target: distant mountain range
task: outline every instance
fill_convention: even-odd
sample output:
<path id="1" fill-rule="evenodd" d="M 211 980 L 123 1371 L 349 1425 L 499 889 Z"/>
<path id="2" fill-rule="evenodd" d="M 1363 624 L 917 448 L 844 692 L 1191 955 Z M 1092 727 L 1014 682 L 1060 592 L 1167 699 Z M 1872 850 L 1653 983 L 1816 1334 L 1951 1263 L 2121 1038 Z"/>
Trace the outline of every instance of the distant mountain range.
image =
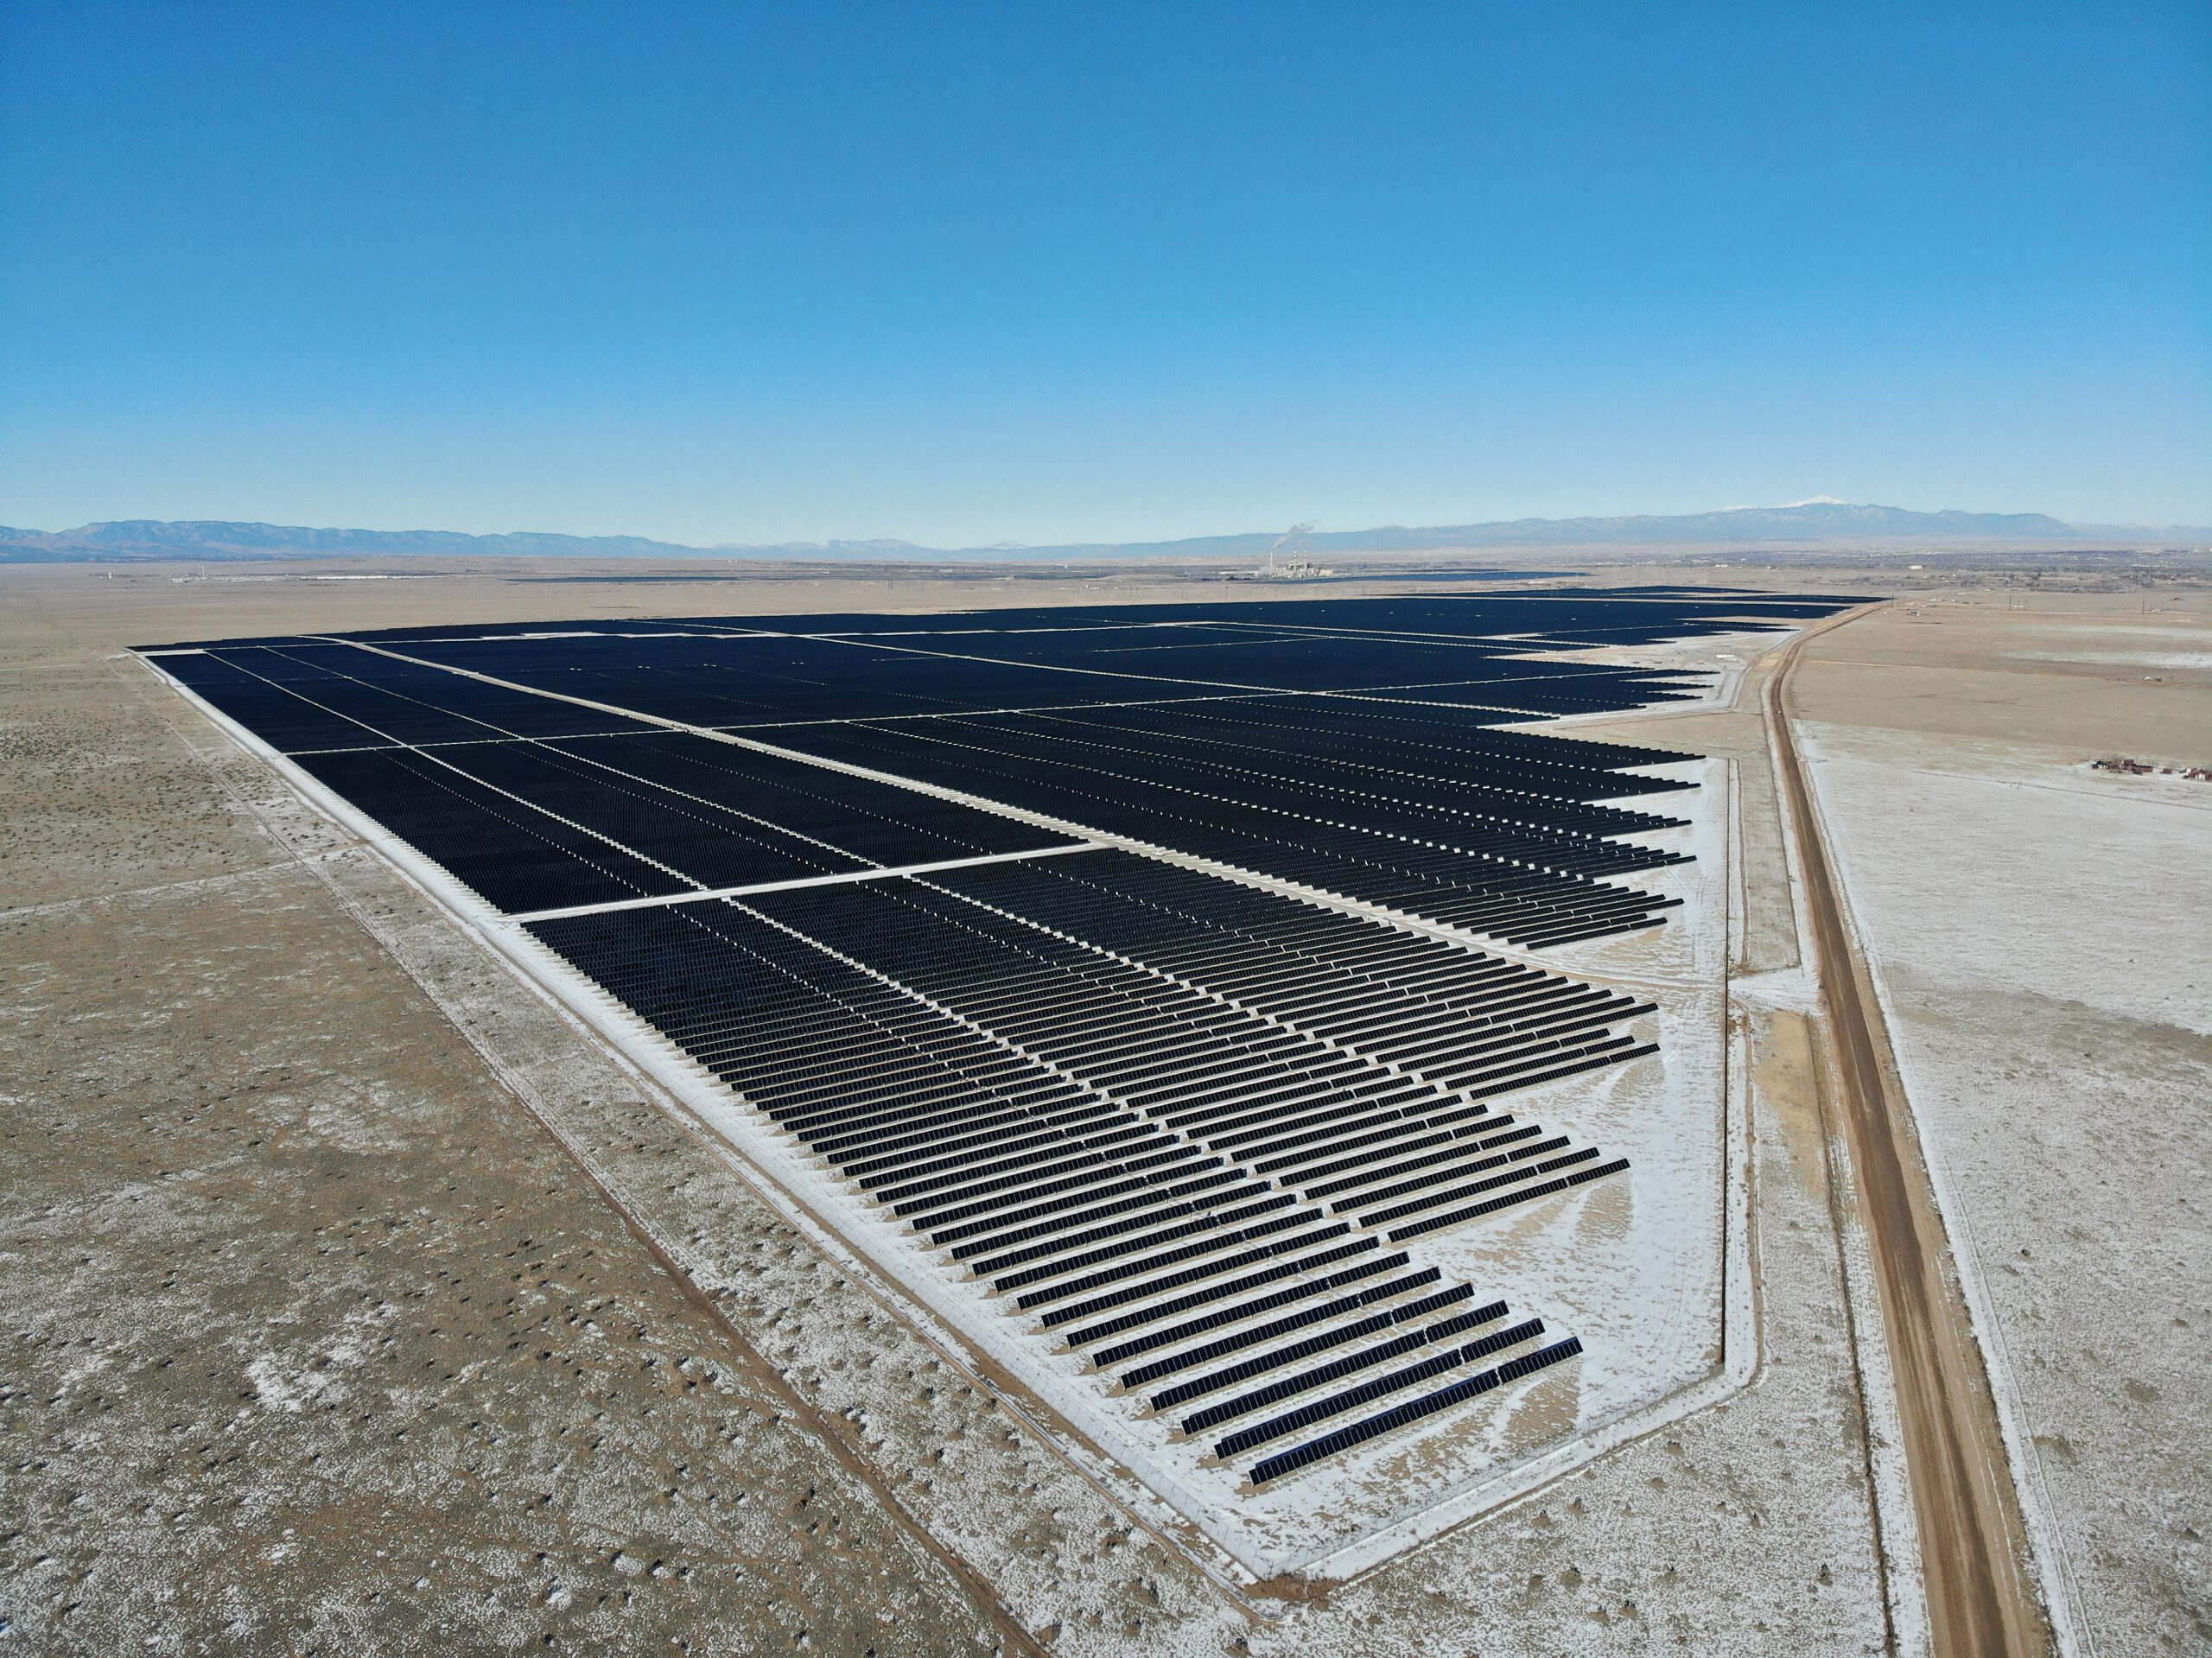
<path id="1" fill-rule="evenodd" d="M 480 536 L 448 531 L 302 528 L 237 522 L 136 520 L 92 524 L 56 532 L 0 528 L 0 562 L 135 562 L 422 556 L 696 559 L 704 557 L 866 562 L 963 559 L 1020 560 L 1170 556 L 1246 559 L 1262 556 L 1281 538 L 1269 531 L 1143 543 L 934 549 L 894 540 L 694 547 L 632 537 L 582 537 L 533 532 Z M 1296 549 L 1316 555 L 1570 545 L 1656 546 L 1724 543 L 1798 543 L 1912 540 L 1956 542 L 2204 538 L 2212 532 L 2183 526 L 2156 530 L 2074 525 L 2037 513 L 1929 512 L 1822 499 L 1777 507 L 1739 507 L 1696 514 L 1522 520 L 1423 528 L 1392 527 L 1303 534 Z"/>
<path id="2" fill-rule="evenodd" d="M 98 523 L 54 532 L 0 528 L 0 559 L 71 562 L 420 556 L 638 556 L 701 557 L 704 549 L 627 537 L 585 537 L 536 533 L 480 536 L 453 531 L 304 528 L 239 522 L 136 520 Z"/>

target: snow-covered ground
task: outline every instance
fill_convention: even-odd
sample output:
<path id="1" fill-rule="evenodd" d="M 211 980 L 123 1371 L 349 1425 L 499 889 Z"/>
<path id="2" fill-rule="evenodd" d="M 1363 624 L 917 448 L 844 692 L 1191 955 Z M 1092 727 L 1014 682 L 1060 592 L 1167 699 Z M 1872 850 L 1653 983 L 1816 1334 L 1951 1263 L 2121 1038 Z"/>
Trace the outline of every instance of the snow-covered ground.
<path id="1" fill-rule="evenodd" d="M 2107 1655 L 2212 1649 L 2212 786 L 2107 776 L 2027 746 L 1833 724 L 1801 727 L 1854 920 L 1876 974 L 1905 1082 L 1993 1376 L 2053 1612 L 2071 1649 Z"/>

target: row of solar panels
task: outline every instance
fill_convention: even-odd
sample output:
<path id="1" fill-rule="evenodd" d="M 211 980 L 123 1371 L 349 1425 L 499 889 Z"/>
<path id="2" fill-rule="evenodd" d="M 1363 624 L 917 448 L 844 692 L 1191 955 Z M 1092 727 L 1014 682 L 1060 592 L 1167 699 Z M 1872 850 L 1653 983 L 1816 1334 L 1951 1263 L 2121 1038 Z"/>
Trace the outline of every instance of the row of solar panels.
<path id="1" fill-rule="evenodd" d="M 432 667 L 407 664 L 345 645 L 284 649 L 238 648 L 157 658 L 164 670 L 281 752 L 295 753 L 528 737 L 552 737 L 640 729 L 638 721 L 545 696 L 493 686 Z"/>
<path id="2" fill-rule="evenodd" d="M 326 650 L 170 657 L 164 664 L 232 716 L 296 745 L 312 720 L 344 723 L 379 746 L 296 748 L 302 765 L 512 914 L 706 886 L 728 886 L 1038 846 L 1057 834 L 842 772 L 679 734 L 450 743 L 428 753 L 395 746 L 410 732 L 543 730 L 566 709 L 573 724 L 605 728 L 607 715 L 365 651 Z M 1304 759 L 1191 758 L 1169 738 L 1137 731 L 1065 737 L 1050 729 L 963 720 L 789 727 L 778 734 L 804 752 L 973 794 L 1098 829 L 1541 946 L 1653 925 L 1671 901 L 1599 879 L 1682 861 L 1682 854 L 1602 838 L 1681 822 L 1545 794 L 1497 789 L 1448 804 L 1446 785 L 1338 770 L 1318 783 Z"/>
<path id="3" fill-rule="evenodd" d="M 1309 769 L 1334 769 L 1354 781 L 1379 771 L 1507 793 L 1583 802 L 1686 785 L 1618 775 L 1623 768 L 1681 759 L 1668 752 L 1487 728 L 1511 716 L 1471 709 L 1421 709 L 1370 701 L 1252 695 L 1117 703 L 1091 712 L 1073 702 L 1034 722 L 1040 731 L 1103 729 L 1119 743 L 1150 735 L 1209 759 L 1239 760 L 1255 752 Z M 337 644 L 279 648 L 251 647 L 167 656 L 162 665 L 287 753 L 635 730 L 637 722 L 581 704 L 459 676 L 443 668 Z M 566 651 L 563 641 L 538 641 L 541 651 Z"/>
<path id="4" fill-rule="evenodd" d="M 1076 765 L 1104 775 L 1137 779 L 1180 792 L 1227 792 L 1264 810 L 1355 811 L 1379 803 L 1430 816 L 1442 826 L 1459 818 L 1505 831 L 1594 839 L 1681 826 L 1681 819 L 1604 805 L 1520 785 L 1550 783 L 1550 777 L 1525 778 L 1528 762 L 1497 764 L 1449 779 L 1394 772 L 1369 760 L 1357 766 L 1287 754 L 1255 743 L 1236 746 L 1191 735 L 1187 718 L 1126 728 L 1109 713 L 1088 715 L 1035 715 L 876 723 L 845 727 L 1030 760 Z M 1634 783 L 1609 774 L 1599 786 L 1618 791 Z M 804 748 L 805 733 L 795 732 L 776 740 Z"/>
<path id="5" fill-rule="evenodd" d="M 1068 746 L 1059 759 L 1051 740 L 1012 740 L 962 721 L 891 726 L 843 724 L 804 727 L 779 735 L 788 747 L 988 798 L 1098 830 L 1491 932 L 1520 943 L 1554 943 L 1654 924 L 1667 905 L 1660 897 L 1599 880 L 1683 861 L 1684 854 L 1598 839 L 1586 829 L 1515 825 L 1376 792 L 1329 791 L 1249 770 L 1212 769 L 1130 750 L 1109 758 Z M 1617 809 L 1568 806 L 1548 814 L 1587 823 L 1582 813 Z M 1621 812 L 1616 835 L 1643 827 L 1643 815 Z"/>
<path id="6" fill-rule="evenodd" d="M 725 616 L 430 626 L 364 631 L 348 636 L 395 645 L 442 638 L 589 632 L 673 632 L 742 627 L 811 634 L 982 636 L 1034 628 L 1105 628 L 1202 619 L 1242 622 L 1276 630 L 1288 625 L 1367 632 L 1411 632 L 1460 639 L 1573 636 L 1600 627 L 1623 644 L 1646 644 L 1822 617 L 1865 600 L 1859 596 L 1764 594 L 1742 589 L 1646 586 L 1604 589 L 1496 589 L 1457 594 L 1434 593 L 1366 598 L 1317 595 L 1311 588 L 1258 600 L 1002 608 L 917 616 L 845 612 L 735 619 Z M 269 641 L 230 639 L 201 644 L 258 644 Z"/>
<path id="7" fill-rule="evenodd" d="M 406 648 L 432 662 L 688 723 L 716 726 L 1138 701 L 1241 691 L 1382 692 L 1414 701 L 1463 703 L 1501 710 L 1505 716 L 1618 711 L 1688 693 L 1669 674 L 1590 664 L 1538 661 L 1454 647 L 1430 652 L 1443 658 L 1416 666 L 1396 645 L 1330 639 L 1297 645 L 1298 661 L 1246 659 L 1251 651 L 1293 648 L 1228 645 L 1202 662 L 1144 657 L 1139 667 L 1094 667 L 1075 659 L 1023 660 L 969 651 L 760 635 L 683 636 L 548 641 L 431 641 Z M 1186 630 L 1152 630 L 1155 638 Z"/>
<path id="8" fill-rule="evenodd" d="M 1644 1008 L 1550 975 L 1122 853 L 1103 852 L 905 880 L 536 922 L 532 931 L 756 1104 L 887 1211 L 988 1281 L 1012 1307 L 1165 1412 L 1197 1401 L 1178 1426 L 1190 1435 L 1269 1410 L 1215 1448 L 1230 1458 L 1407 1393 L 1536 1339 L 1540 1324 L 1466 1339 L 1468 1286 L 1448 1286 L 1395 1245 L 1402 1238 L 1626 1166 L 1496 1111 L 1483 1100 L 1573 1067 L 1560 1054 L 1597 1045 L 1596 1065 L 1649 1051 L 1607 1029 Z M 1058 930 L 1081 915 L 1115 945 L 1080 945 Z M 1371 1223 L 1402 1211 L 1421 1217 L 1384 1237 Z"/>
<path id="9" fill-rule="evenodd" d="M 1167 752 L 1187 752 L 1205 759 L 1248 760 L 1257 754 L 1323 780 L 1354 783 L 1377 774 L 1467 788 L 1482 795 L 1534 796 L 1564 802 L 1588 802 L 1688 787 L 1684 782 L 1623 774 L 1625 769 L 1681 760 L 1681 753 L 1497 728 L 1502 718 L 1475 710 L 1421 708 L 1365 699 L 1266 696 L 1062 710 L 1030 717 L 1033 727 L 1080 735 L 1103 731 L 1117 741 L 1154 740 Z"/>
<path id="10" fill-rule="evenodd" d="M 1421 1264 L 1407 1245 L 1433 1232 L 1610 1177 L 1627 1165 L 1492 1103 L 1533 1083 L 1618 1065 L 1653 1050 L 1626 1027 L 1649 1006 L 1527 967 L 1124 852 L 1095 852 L 541 921 L 531 931 L 820 1156 L 882 1213 L 983 1279 L 1011 1311 L 1093 1364 L 1263 1482 L 1444 1410 L 1580 1350 Z M 801 640 L 550 638 L 410 645 L 407 651 L 554 691 L 693 719 L 720 707 L 795 752 L 787 757 L 677 733 L 375 651 L 322 643 L 164 658 L 167 666 L 511 914 L 1048 848 L 1065 835 L 808 760 L 854 762 L 1097 829 L 1538 945 L 1651 924 L 1666 902 L 1595 877 L 1680 860 L 1614 839 L 1679 822 L 1599 803 L 1681 785 L 1629 775 L 1675 754 L 1497 728 L 1511 711 L 1351 697 L 1210 693 L 1176 678 L 1217 658 L 1331 685 L 1382 670 L 1484 676 L 1485 695 L 1561 710 L 1663 700 L 1680 681 L 1585 664 L 1511 661 L 1518 644 L 1303 638 L 1286 629 L 1128 628 L 1104 615 L 1091 636 L 978 637 L 928 618 L 925 652 Z M 1464 625 L 1472 612 L 1426 600 L 1368 623 Z M 833 707 L 865 710 L 867 723 L 811 724 Z"/>
<path id="11" fill-rule="evenodd" d="M 1311 589 L 1255 601 L 1206 600 L 1135 605 L 997 608 L 916 615 L 820 612 L 779 616 L 698 616 L 624 621 L 621 631 L 678 632 L 751 630 L 926 643 L 934 636 L 978 642 L 1039 632 L 1058 633 L 1165 626 L 1233 626 L 1265 638 L 1330 633 L 1361 638 L 1409 638 L 1497 647 L 1526 648 L 1527 641 L 1599 630 L 1618 634 L 1621 643 L 1644 644 L 1779 626 L 1831 613 L 1864 600 L 1853 596 L 1769 594 L 1688 588 L 1532 590 L 1493 588 L 1455 593 L 1437 591 L 1374 597 L 1320 596 Z M 431 628 L 361 635 L 374 638 L 427 638 L 465 630 Z M 607 628 L 605 623 L 527 625 Z M 470 634 L 505 631 L 470 627 Z"/>

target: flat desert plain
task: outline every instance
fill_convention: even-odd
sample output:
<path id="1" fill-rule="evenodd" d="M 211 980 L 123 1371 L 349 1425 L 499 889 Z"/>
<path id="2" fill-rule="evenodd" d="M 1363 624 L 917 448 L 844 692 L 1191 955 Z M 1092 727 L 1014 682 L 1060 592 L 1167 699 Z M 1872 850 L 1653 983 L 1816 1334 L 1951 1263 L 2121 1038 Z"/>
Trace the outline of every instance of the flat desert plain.
<path id="1" fill-rule="evenodd" d="M 0 568 L 0 984 L 6 1330 L 0 1629 L 23 1652 L 1105 1654 L 1912 1653 L 1942 1638 L 1954 1591 L 1931 1579 L 1853 1136 L 1846 1129 L 1796 856 L 1818 834 L 1904 1098 L 1907 1173 L 1939 1220 L 1938 1293 L 1956 1299 L 1971 1426 L 2017 1546 L 2025 1639 L 2080 1653 L 2193 1652 L 2212 1645 L 2207 1082 L 2212 1082 L 2212 784 L 2092 769 L 2113 752 L 2160 765 L 2212 764 L 2212 594 L 2182 587 L 2109 593 L 1930 586 L 1815 632 L 1790 656 L 1785 709 L 1811 791 L 1802 823 L 1779 787 L 1767 693 L 1785 652 L 1682 653 L 1724 673 L 1719 701 L 1562 730 L 1696 751 L 1726 765 L 1726 1027 L 1735 1275 L 1708 1383 L 1662 1422 L 1369 1567 L 1258 1583 L 1062 1444 L 1017 1386 L 906 1318 L 879 1282 L 769 1200 L 747 1167 L 462 936 L 417 892 L 124 653 L 166 640 L 425 623 L 1252 597 L 1185 576 L 606 581 L 576 565 L 441 569 L 330 563 L 297 567 Z M 1882 572 L 1653 571 L 1632 575 L 1885 595 Z"/>

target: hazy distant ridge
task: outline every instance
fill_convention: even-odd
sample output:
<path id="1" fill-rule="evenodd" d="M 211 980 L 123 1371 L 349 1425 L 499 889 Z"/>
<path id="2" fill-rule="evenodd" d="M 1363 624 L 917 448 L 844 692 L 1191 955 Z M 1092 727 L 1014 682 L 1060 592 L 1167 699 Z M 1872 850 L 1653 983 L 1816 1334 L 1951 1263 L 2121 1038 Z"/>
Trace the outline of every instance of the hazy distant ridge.
<path id="1" fill-rule="evenodd" d="M 1366 546 L 1482 545 L 1557 543 L 1661 543 L 1728 540 L 1794 540 L 1905 537 L 2071 537 L 2075 527 L 2040 513 L 1975 513 L 1949 510 L 1925 512 L 1883 505 L 1815 501 L 1781 508 L 1741 507 L 1688 515 L 1517 520 L 1434 529 L 1385 528 L 1357 533 L 1353 539 Z"/>
<path id="2" fill-rule="evenodd" d="M 0 562 L 92 562 L 341 556 L 733 557 L 850 560 L 977 558 L 1032 559 L 1179 556 L 1244 559 L 1261 556 L 1278 537 L 1270 531 L 1149 543 L 931 549 L 893 539 L 697 548 L 634 537 L 579 537 L 537 531 L 480 536 L 450 531 L 303 528 L 237 522 L 140 520 L 92 524 L 56 532 L 0 528 Z M 2087 531 L 2038 513 L 1923 512 L 1882 505 L 1819 501 L 1780 507 L 1745 507 L 1687 515 L 1521 520 L 1426 528 L 1392 526 L 1307 535 L 1298 546 L 1316 554 L 1593 543 L 1656 545 L 1719 542 L 1792 543 L 1902 538 L 2012 541 L 2112 535 L 2109 526 Z"/>
<path id="3" fill-rule="evenodd" d="M 352 529 L 324 529 L 220 521 L 136 521 L 98 523 L 54 532 L 0 528 L 0 558 L 47 553 L 60 558 L 124 558 L 442 556 L 518 555 L 537 556 L 698 556 L 702 549 L 630 537 L 586 537 L 535 532 L 489 536 L 435 530 L 386 531 Z"/>

